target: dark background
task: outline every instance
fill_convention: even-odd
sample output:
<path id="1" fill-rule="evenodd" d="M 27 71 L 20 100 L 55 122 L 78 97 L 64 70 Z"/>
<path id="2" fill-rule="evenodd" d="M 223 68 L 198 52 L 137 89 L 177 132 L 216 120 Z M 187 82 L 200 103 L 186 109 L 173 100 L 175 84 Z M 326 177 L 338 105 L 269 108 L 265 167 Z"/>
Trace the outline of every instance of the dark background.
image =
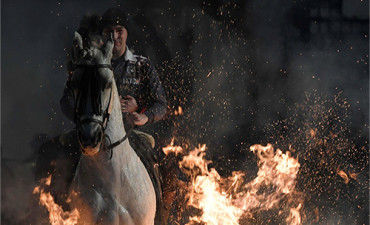
<path id="1" fill-rule="evenodd" d="M 251 0 L 239 1 L 177 1 L 171 0 L 161 1 L 44 1 L 2 0 L 1 5 L 1 109 L 2 221 L 6 224 L 18 224 L 27 213 L 27 206 L 33 187 L 33 151 L 48 137 L 53 137 L 74 126 L 60 113 L 59 102 L 66 77 L 65 67 L 66 57 L 74 31 L 78 29 L 80 19 L 84 14 L 95 12 L 101 14 L 109 7 L 119 6 L 129 12 L 132 23 L 129 29 L 128 45 L 138 54 L 148 56 L 158 69 L 169 100 L 169 113 L 164 121 L 148 128 L 157 137 L 162 137 L 159 143 L 166 144 L 173 135 L 179 144 L 188 143 L 191 147 L 204 142 L 208 147 L 208 156 L 221 174 L 228 175 L 233 170 L 246 170 L 252 179 L 257 169 L 254 156 L 248 152 L 249 145 L 272 143 L 283 150 L 294 149 L 293 156 L 298 157 L 301 165 L 297 189 L 305 193 L 304 224 L 368 224 L 368 189 L 369 67 L 368 63 L 369 45 L 369 5 L 367 0 L 283 1 Z M 338 174 L 339 170 L 357 175 L 346 184 Z M 180 106 L 184 109 L 184 116 L 174 116 L 173 112 Z"/>

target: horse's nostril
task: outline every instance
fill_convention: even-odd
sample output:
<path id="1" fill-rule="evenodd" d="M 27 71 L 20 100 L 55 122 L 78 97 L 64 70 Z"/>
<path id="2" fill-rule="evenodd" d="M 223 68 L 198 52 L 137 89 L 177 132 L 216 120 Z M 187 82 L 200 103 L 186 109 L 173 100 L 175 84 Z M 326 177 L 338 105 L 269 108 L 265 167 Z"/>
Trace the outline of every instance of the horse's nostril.
<path id="1" fill-rule="evenodd" d="M 86 148 L 92 145 L 93 138 L 90 138 L 85 132 L 84 134 L 84 130 L 78 130 L 77 135 L 78 133 L 78 139 L 80 143 L 83 148 Z"/>
<path id="2" fill-rule="evenodd" d="M 99 145 L 102 141 L 104 133 L 102 129 L 99 125 L 100 124 L 96 124 L 92 123 L 94 124 L 87 124 L 79 128 L 77 133 L 79 142 L 80 142 L 81 146 L 81 147 L 85 148 L 90 147 L 90 148 L 94 148 Z"/>

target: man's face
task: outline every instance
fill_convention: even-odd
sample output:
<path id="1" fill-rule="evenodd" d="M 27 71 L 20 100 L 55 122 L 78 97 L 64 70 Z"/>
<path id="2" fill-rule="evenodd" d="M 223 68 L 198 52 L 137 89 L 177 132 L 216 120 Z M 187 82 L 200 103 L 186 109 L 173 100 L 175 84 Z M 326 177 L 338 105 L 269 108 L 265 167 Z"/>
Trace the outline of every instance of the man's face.
<path id="1" fill-rule="evenodd" d="M 113 59 L 116 59 L 123 55 L 126 49 L 127 31 L 123 26 L 119 25 L 116 25 L 112 26 L 108 26 L 103 29 L 103 35 L 106 39 L 107 38 L 112 34 L 114 43 L 113 54 Z"/>

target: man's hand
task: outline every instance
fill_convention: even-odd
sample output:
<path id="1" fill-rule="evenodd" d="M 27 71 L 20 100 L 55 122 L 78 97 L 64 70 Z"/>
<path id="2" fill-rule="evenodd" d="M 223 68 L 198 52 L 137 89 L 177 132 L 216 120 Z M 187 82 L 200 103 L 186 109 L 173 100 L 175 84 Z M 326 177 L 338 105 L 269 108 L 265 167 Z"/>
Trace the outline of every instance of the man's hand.
<path id="1" fill-rule="evenodd" d="M 138 110 L 138 106 L 136 101 L 135 98 L 129 95 L 128 95 L 121 98 L 120 96 L 121 110 L 122 112 L 131 113 L 136 112 Z"/>
<path id="2" fill-rule="evenodd" d="M 148 117 L 144 114 L 140 114 L 136 112 L 132 112 L 134 113 L 130 113 L 126 118 L 126 121 L 130 124 L 135 124 L 133 125 L 141 126 L 147 123 L 148 121 Z"/>

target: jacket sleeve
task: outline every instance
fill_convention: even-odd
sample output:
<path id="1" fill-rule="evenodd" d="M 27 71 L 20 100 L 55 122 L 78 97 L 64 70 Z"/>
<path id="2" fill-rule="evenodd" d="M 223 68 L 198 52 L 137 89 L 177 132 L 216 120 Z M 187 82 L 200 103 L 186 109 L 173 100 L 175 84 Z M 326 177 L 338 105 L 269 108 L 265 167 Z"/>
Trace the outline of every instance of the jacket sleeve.
<path id="1" fill-rule="evenodd" d="M 147 90 L 150 93 L 147 93 L 147 108 L 145 112 L 144 113 L 148 118 L 148 124 L 156 122 L 160 120 L 165 116 L 167 108 L 167 102 L 165 92 L 163 88 L 157 72 L 153 67 L 149 60 L 146 63 L 145 73 L 144 76 L 146 79 L 145 85 Z"/>
<path id="2" fill-rule="evenodd" d="M 60 100 L 60 105 L 61 109 L 64 114 L 69 120 L 74 121 L 74 96 L 73 91 L 71 87 L 71 82 L 69 78 L 67 81 L 64 89 L 62 98 Z"/>

